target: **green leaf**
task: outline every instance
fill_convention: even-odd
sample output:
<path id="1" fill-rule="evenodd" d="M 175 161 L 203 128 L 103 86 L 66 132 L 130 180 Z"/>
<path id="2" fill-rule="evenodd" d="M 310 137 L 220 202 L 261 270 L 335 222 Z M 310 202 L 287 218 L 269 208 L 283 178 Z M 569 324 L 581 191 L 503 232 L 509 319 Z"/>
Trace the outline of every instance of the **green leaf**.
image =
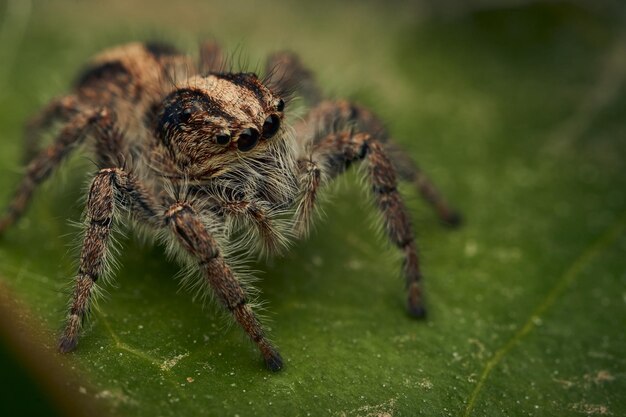
<path id="1" fill-rule="evenodd" d="M 426 322 L 414 321 L 405 315 L 398 254 L 369 227 L 373 211 L 353 172 L 334 193 L 333 203 L 324 205 L 325 217 L 309 240 L 297 243 L 286 256 L 252 265 L 261 272 L 262 300 L 266 300 L 272 336 L 287 362 L 283 373 L 266 372 L 253 346 L 213 308 L 202 309 L 173 279 L 179 268 L 164 257 L 162 247 L 145 247 L 132 237 L 124 239 L 117 282 L 87 326 L 78 349 L 65 360 L 79 371 L 83 395 L 110 413 L 141 416 L 266 415 L 412 416 L 417 415 L 626 415 L 626 261 L 626 170 L 626 36 L 620 10 L 585 9 L 580 6 L 533 4 L 501 9 L 493 8 L 418 20 L 416 9 L 408 5 L 388 9 L 371 4 L 326 5 L 328 13 L 288 6 L 275 9 L 283 44 L 276 45 L 276 25 L 254 25 L 264 8 L 239 11 L 225 5 L 224 15 L 237 16 L 238 26 L 200 5 L 180 11 L 179 20 L 171 27 L 166 3 L 152 11 L 131 8 L 112 26 L 114 11 L 89 3 L 58 9 L 37 5 L 21 37 L 7 43 L 11 64 L 0 76 L 1 167 L 0 201 L 7 202 L 18 179 L 21 124 L 44 100 L 62 92 L 80 64 L 101 45 L 132 39 L 137 33 L 119 28 L 162 24 L 174 29 L 199 34 L 207 23 L 233 47 L 243 34 L 255 60 L 276 46 L 295 48 L 318 75 L 325 90 L 356 97 L 383 116 L 393 134 L 463 212 L 467 224 L 454 232 L 441 227 L 408 184 L 401 187 L 410 207 L 421 250 L 429 312 Z M 47 326 L 48 345 L 53 345 L 68 297 L 64 290 L 72 278 L 75 232 L 66 220 L 80 218 L 82 193 L 90 166 L 77 158 L 38 193 L 28 215 L 0 240 L 0 279 L 28 305 L 35 320 Z M 50 351 L 50 362 L 61 359 Z M 204 12 L 209 22 L 197 20 Z"/>

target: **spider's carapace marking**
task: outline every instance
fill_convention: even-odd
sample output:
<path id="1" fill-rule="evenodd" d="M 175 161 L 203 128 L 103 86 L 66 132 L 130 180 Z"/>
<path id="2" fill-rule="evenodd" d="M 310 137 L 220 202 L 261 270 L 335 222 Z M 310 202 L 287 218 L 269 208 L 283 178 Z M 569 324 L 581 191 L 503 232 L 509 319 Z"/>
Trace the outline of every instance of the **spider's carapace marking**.
<path id="1" fill-rule="evenodd" d="M 269 56 L 265 77 L 228 71 L 217 43 L 203 43 L 198 64 L 169 45 L 133 43 L 110 49 L 96 56 L 78 78 L 73 93 L 53 100 L 27 124 L 25 154 L 29 162 L 26 173 L 0 222 L 0 234 L 18 219 L 26 208 L 36 187 L 50 176 L 68 154 L 80 146 L 89 146 L 100 168 L 92 180 L 86 207 L 82 248 L 67 320 L 58 348 L 64 353 L 76 348 L 81 327 L 102 278 L 110 274 L 112 234 L 119 221 L 129 217 L 136 229 L 167 243 L 168 250 L 200 276 L 190 284 L 204 294 L 211 291 L 259 349 L 269 370 L 277 371 L 284 366 L 280 354 L 267 337 L 250 301 L 251 295 L 232 266 L 234 249 L 275 253 L 285 248 L 291 239 L 306 236 L 315 211 L 319 190 L 359 160 L 367 163 L 367 177 L 388 238 L 403 252 L 409 314 L 424 317 L 419 259 L 409 217 L 397 188 L 397 177 L 413 182 L 446 224 L 458 224 L 459 216 L 449 207 L 433 185 L 389 136 L 379 119 L 366 108 L 344 100 L 325 100 L 311 74 L 294 54 L 282 52 Z M 312 109 L 290 128 L 284 115 L 291 95 L 300 95 Z M 53 143 L 40 151 L 39 133 L 58 122 L 62 125 Z"/>

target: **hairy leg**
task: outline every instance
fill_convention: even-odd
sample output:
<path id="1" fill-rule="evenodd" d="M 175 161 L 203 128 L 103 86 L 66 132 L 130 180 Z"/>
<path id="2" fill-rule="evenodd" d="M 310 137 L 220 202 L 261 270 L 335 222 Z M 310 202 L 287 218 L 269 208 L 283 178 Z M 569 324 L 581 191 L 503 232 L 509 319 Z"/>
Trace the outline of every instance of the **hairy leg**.
<path id="1" fill-rule="evenodd" d="M 240 200 L 234 200 L 230 201 L 219 201 L 219 210 L 221 215 L 235 219 L 235 221 L 253 227 L 261 241 L 263 251 L 268 254 L 276 254 L 286 247 L 287 241 L 284 231 L 280 230 L 272 220 L 273 215 L 270 210 L 257 202 Z"/>
<path id="2" fill-rule="evenodd" d="M 183 248 L 197 260 L 198 266 L 206 280 L 220 301 L 260 350 L 268 369 L 275 371 L 280 370 L 283 365 L 282 358 L 276 349 L 267 339 L 260 323 L 247 301 L 245 291 L 226 262 L 221 253 L 217 243 L 206 228 L 201 218 L 190 204 L 182 202 L 172 205 L 165 214 L 165 220 L 171 231 Z"/>
<path id="3" fill-rule="evenodd" d="M 27 167 L 26 172 L 13 197 L 5 213 L 0 219 L 0 234 L 20 217 L 26 208 L 36 187 L 42 183 L 75 147 L 83 141 L 91 127 L 95 124 L 102 115 L 102 111 L 89 110 L 78 114 L 63 127 L 52 145 L 40 152 Z"/>
<path id="4" fill-rule="evenodd" d="M 423 172 L 407 154 L 404 150 L 400 148 L 394 143 L 387 143 L 385 147 L 400 177 L 404 180 L 410 182 L 416 186 L 421 196 L 435 211 L 441 222 L 447 226 L 456 227 L 462 224 L 462 216 L 455 208 L 451 207 L 445 198 L 429 177 Z"/>
<path id="5" fill-rule="evenodd" d="M 59 350 L 64 353 L 74 350 L 77 345 L 80 328 L 89 310 L 90 303 L 98 280 L 106 273 L 106 266 L 110 259 L 110 236 L 114 218 L 115 209 L 120 208 L 120 202 L 125 200 L 132 209 L 140 212 L 139 216 L 147 218 L 158 218 L 153 200 L 146 192 L 137 179 L 120 168 L 107 168 L 100 170 L 93 180 L 89 192 L 86 209 L 85 230 L 80 257 L 78 272 L 75 278 L 74 290 L 68 317 L 64 331 L 59 342 Z"/>
<path id="6" fill-rule="evenodd" d="M 386 232 L 391 242 L 404 252 L 404 272 L 408 294 L 408 312 L 415 317 L 423 317 L 425 313 L 422 298 L 420 265 L 415 240 L 407 211 L 397 189 L 397 180 L 394 168 L 384 151 L 381 143 L 374 139 L 367 133 L 354 134 L 345 131 L 328 135 L 324 138 L 319 140 L 309 158 L 300 160 L 302 193 L 296 215 L 296 224 L 301 232 L 306 232 L 315 203 L 319 188 L 345 171 L 353 162 L 364 160 L 368 163 L 368 177 L 376 204 L 381 213 Z"/>
<path id="7" fill-rule="evenodd" d="M 458 211 L 451 207 L 438 189 L 428 177 L 402 148 L 391 140 L 381 120 L 371 111 L 364 107 L 345 100 L 325 101 L 321 103 L 310 112 L 306 120 L 296 127 L 298 134 L 312 139 L 313 143 L 320 141 L 329 133 L 345 130 L 352 130 L 358 132 L 366 132 L 383 145 L 397 172 L 401 179 L 411 182 L 417 188 L 424 200 L 431 205 L 443 223 L 450 226 L 458 226 L 461 222 L 461 216 Z"/>
<path id="8" fill-rule="evenodd" d="M 268 56 L 266 63 L 266 76 L 268 79 L 268 84 L 273 88 L 275 92 L 282 96 L 289 96 L 293 94 L 303 97 L 308 105 L 317 105 L 323 97 L 311 71 L 303 65 L 300 59 L 297 55 L 290 52 L 283 51 L 274 53 Z"/>
<path id="9" fill-rule="evenodd" d="M 300 194 L 298 198 L 298 203 L 295 214 L 295 227 L 297 235 L 301 237 L 306 237 L 309 233 L 313 218 L 319 190 L 323 184 L 327 183 L 329 179 L 327 175 L 322 179 L 322 173 L 326 174 L 325 165 L 330 156 L 316 149 L 305 158 L 298 160 L 298 167 L 300 174 Z"/>
<path id="10" fill-rule="evenodd" d="M 312 72 L 304 66 L 297 55 L 290 52 L 283 51 L 272 54 L 267 58 L 266 71 L 271 85 L 275 87 L 279 92 L 294 93 L 302 96 L 309 105 L 316 105 L 304 122 L 295 126 L 299 137 L 306 136 L 315 138 L 314 142 L 332 131 L 337 131 L 347 127 L 356 131 L 367 132 L 373 137 L 383 143 L 388 150 L 389 155 L 401 178 L 414 184 L 418 189 L 421 195 L 434 209 L 444 224 L 455 227 L 461 223 L 461 215 L 450 206 L 434 184 L 403 150 L 397 145 L 390 141 L 389 135 L 382 122 L 368 109 L 345 100 L 337 101 L 322 101 L 322 94 L 314 79 Z M 307 176 L 309 182 L 306 187 L 315 190 L 319 184 L 319 172 L 312 168 L 311 175 Z M 306 210 L 311 204 L 305 204 L 301 209 Z"/>
<path id="11" fill-rule="evenodd" d="M 219 72 L 224 71 L 225 62 L 221 48 L 217 42 L 213 41 L 206 41 L 200 44 L 199 70 L 201 74 L 206 74 L 212 72 Z"/>
<path id="12" fill-rule="evenodd" d="M 33 117 L 28 121 L 25 127 L 24 150 L 24 163 L 30 162 L 39 151 L 41 135 L 42 131 L 49 128 L 56 122 L 66 123 L 79 112 L 77 96 L 69 95 L 53 99 Z"/>

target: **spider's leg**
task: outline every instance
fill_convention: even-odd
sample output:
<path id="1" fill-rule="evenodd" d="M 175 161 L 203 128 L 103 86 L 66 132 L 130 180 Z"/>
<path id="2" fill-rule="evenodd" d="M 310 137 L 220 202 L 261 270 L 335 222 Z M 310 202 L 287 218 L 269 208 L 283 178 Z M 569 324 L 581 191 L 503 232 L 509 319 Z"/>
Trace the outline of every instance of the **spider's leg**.
<path id="1" fill-rule="evenodd" d="M 283 51 L 274 53 L 268 56 L 266 63 L 266 76 L 268 79 L 268 83 L 278 95 L 286 95 L 295 94 L 303 97 L 308 105 L 315 105 L 319 103 L 322 98 L 322 94 L 311 71 L 303 65 L 299 57 L 295 54 L 290 52 Z"/>
<path id="2" fill-rule="evenodd" d="M 248 303 L 244 289 L 223 257 L 216 241 L 206 228 L 200 216 L 189 203 L 174 203 L 165 214 L 165 220 L 174 235 L 184 249 L 197 260 L 198 266 L 207 282 L 211 287 L 220 301 L 228 310 L 260 350 L 268 368 L 273 371 L 279 371 L 283 365 L 282 358 L 274 346 L 266 339 L 264 331 L 258 319 Z"/>
<path id="3" fill-rule="evenodd" d="M 110 260 L 110 236 L 114 218 L 115 210 L 121 208 L 122 200 L 142 217 L 158 219 L 158 214 L 152 199 L 135 177 L 127 173 L 120 168 L 106 168 L 100 170 L 93 179 L 89 192 L 86 209 L 85 230 L 80 257 L 78 272 L 75 278 L 74 290 L 68 317 L 65 328 L 58 345 L 60 351 L 64 353 L 75 349 L 82 323 L 89 310 L 90 302 L 93 296 L 97 281 L 107 272 L 106 267 Z"/>
<path id="4" fill-rule="evenodd" d="M 33 117 L 29 119 L 25 127 L 24 148 L 24 159 L 25 163 L 29 163 L 39 151 L 41 135 L 42 131 L 51 127 L 56 122 L 66 123 L 79 111 L 77 97 L 73 95 L 58 97 L 53 99 Z"/>
<path id="5" fill-rule="evenodd" d="M 5 213 L 0 219 L 0 234 L 20 217 L 26 208 L 36 187 L 50 176 L 52 172 L 75 147 L 82 142 L 90 129 L 101 116 L 104 111 L 87 110 L 78 114 L 62 128 L 53 144 L 40 152 L 28 165 L 26 172 L 13 197 Z"/>
<path id="6" fill-rule="evenodd" d="M 407 153 L 396 144 L 389 142 L 385 144 L 385 148 L 401 179 L 409 182 L 415 185 L 421 196 L 435 211 L 441 222 L 446 226 L 455 227 L 459 226 L 462 222 L 462 216 L 457 210 L 450 206 L 446 199 L 432 181 L 417 165 Z"/>
<path id="7" fill-rule="evenodd" d="M 382 144 L 366 133 L 353 133 L 344 131 L 327 135 L 316 144 L 310 157 L 300 161 L 303 188 L 300 202 L 296 214 L 296 224 L 304 231 L 309 221 L 319 187 L 341 174 L 354 162 L 364 159 L 368 164 L 368 177 L 376 204 L 381 213 L 387 235 L 391 241 L 404 252 L 404 272 L 408 294 L 408 312 L 415 317 L 424 317 L 425 311 L 422 300 L 421 275 L 415 240 L 406 208 L 397 189 L 397 182 L 395 170 L 391 162 L 384 152 Z"/>
<path id="8" fill-rule="evenodd" d="M 298 160 L 298 165 L 300 176 L 300 194 L 296 208 L 294 225 L 295 225 L 296 234 L 301 237 L 308 236 L 311 224 L 313 219 L 318 192 L 322 185 L 330 179 L 325 175 L 323 182 L 322 174 L 326 174 L 324 167 L 325 162 L 329 159 L 328 155 L 321 152 L 320 149 L 314 149 L 309 156 Z"/>
<path id="9" fill-rule="evenodd" d="M 345 100 L 325 101 L 311 111 L 306 120 L 301 123 L 308 131 L 302 132 L 305 128 L 296 125 L 296 130 L 312 138 L 314 144 L 327 134 L 335 131 L 349 129 L 359 132 L 367 132 L 375 139 L 384 144 L 385 149 L 400 178 L 414 184 L 422 196 L 433 208 L 443 223 L 450 226 L 458 226 L 461 221 L 461 216 L 457 210 L 450 206 L 442 194 L 432 182 L 401 147 L 390 139 L 389 135 L 382 122 L 372 111 L 364 107 Z"/>
<path id="10" fill-rule="evenodd" d="M 212 72 L 221 72 L 225 70 L 225 62 L 220 45 L 214 41 L 203 41 L 200 46 L 199 69 L 201 74 L 206 74 Z"/>
<path id="11" fill-rule="evenodd" d="M 223 201 L 218 201 L 220 213 L 237 221 L 253 227 L 262 244 L 262 248 L 265 253 L 272 254 L 278 253 L 287 246 L 287 239 L 284 231 L 279 228 L 272 220 L 273 214 L 268 208 L 257 202 L 241 200 Z"/>

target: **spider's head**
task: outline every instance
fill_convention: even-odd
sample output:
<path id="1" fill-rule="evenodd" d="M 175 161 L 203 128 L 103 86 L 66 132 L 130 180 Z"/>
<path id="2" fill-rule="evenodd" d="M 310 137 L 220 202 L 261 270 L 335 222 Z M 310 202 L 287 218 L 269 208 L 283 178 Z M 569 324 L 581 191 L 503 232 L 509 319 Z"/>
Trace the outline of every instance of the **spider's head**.
<path id="1" fill-rule="evenodd" d="M 237 161 L 261 156 L 276 146 L 277 142 L 284 140 L 283 133 L 284 101 L 263 84 L 254 73 L 225 73 L 191 77 L 185 84 L 166 96 L 160 106 L 157 117 L 156 135 L 167 149 L 181 171 L 194 178 L 209 178 L 226 172 Z"/>

